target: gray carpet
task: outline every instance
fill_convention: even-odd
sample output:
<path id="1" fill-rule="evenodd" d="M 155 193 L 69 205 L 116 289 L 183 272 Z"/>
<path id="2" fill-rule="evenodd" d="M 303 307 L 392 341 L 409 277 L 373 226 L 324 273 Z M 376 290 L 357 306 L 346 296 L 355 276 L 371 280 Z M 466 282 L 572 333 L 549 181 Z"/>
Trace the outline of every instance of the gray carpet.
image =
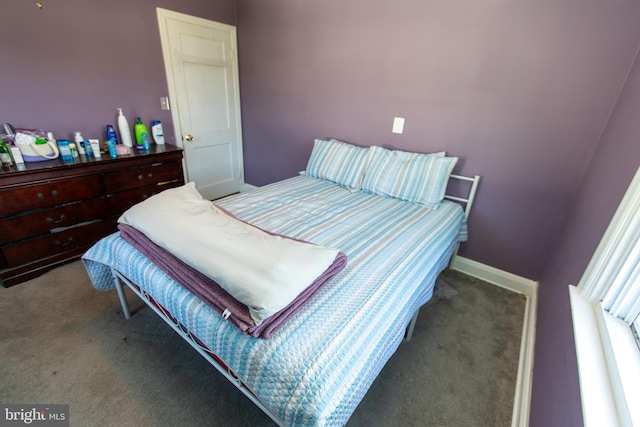
<path id="1" fill-rule="evenodd" d="M 34 280 L 0 291 L 0 403 L 69 404 L 71 426 L 270 426 L 274 423 L 238 391 L 135 296 L 128 296 L 135 313 L 130 321 L 123 320 L 116 292 L 100 292 L 93 289 L 80 262 L 76 261 L 62 266 Z M 510 426 L 524 309 L 524 297 L 450 270 L 440 276 L 433 299 L 422 309 L 411 341 L 403 343 L 385 367 L 349 421 L 347 426 Z"/>

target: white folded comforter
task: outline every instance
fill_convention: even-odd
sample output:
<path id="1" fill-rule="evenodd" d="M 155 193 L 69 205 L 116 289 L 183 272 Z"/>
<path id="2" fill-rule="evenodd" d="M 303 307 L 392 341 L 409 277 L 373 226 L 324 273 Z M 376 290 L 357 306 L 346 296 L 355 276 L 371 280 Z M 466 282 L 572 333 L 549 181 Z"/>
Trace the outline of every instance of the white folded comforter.
<path id="1" fill-rule="evenodd" d="M 338 254 L 338 250 L 275 236 L 236 219 L 203 198 L 191 182 L 181 187 L 166 190 L 132 207 L 121 216 L 118 222 L 135 227 L 156 244 L 169 251 L 188 265 L 198 270 L 215 281 L 235 298 L 247 306 L 254 321 L 258 325 L 266 318 L 286 307 L 293 300 L 332 264 Z"/>

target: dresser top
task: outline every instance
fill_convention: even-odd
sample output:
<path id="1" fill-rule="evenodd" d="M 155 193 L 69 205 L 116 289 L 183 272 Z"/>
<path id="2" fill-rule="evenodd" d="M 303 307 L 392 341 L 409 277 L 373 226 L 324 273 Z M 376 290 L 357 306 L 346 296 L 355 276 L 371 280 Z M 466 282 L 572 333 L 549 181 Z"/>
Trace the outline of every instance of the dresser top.
<path id="1" fill-rule="evenodd" d="M 115 158 L 111 158 L 108 153 L 103 153 L 100 158 L 91 158 L 81 155 L 75 158 L 73 162 L 63 162 L 60 157 L 53 160 L 34 162 L 28 162 L 8 167 L 4 166 L 0 167 L 0 177 L 23 173 L 44 171 L 49 169 L 70 168 L 92 165 L 115 163 L 134 159 L 138 159 L 163 153 L 179 152 L 183 149 L 169 144 L 160 145 L 152 144 L 150 150 L 141 151 L 137 151 L 135 147 L 131 148 L 132 153 L 128 155 L 122 155 Z"/>
<path id="2" fill-rule="evenodd" d="M 101 158 L 88 158 L 82 155 L 74 159 L 73 163 L 65 163 L 59 158 L 52 160 L 37 162 L 29 162 L 8 167 L 4 166 L 0 167 L 0 188 L 9 185 L 23 183 L 34 180 L 55 178 L 65 176 L 81 175 L 128 167 L 153 162 L 157 159 L 181 159 L 183 149 L 170 144 L 160 145 L 152 144 L 151 149 L 137 152 L 134 146 L 131 154 L 120 156 L 116 158 L 111 158 L 108 153 L 102 153 Z"/>

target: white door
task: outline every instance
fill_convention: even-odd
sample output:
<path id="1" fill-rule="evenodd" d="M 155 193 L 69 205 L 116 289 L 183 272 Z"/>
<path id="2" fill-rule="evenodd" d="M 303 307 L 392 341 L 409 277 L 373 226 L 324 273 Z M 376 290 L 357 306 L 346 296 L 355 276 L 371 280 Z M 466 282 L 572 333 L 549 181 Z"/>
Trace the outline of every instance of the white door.
<path id="1" fill-rule="evenodd" d="M 239 89 L 235 27 L 158 8 L 157 12 L 170 97 L 172 101 L 172 115 L 177 141 L 185 150 L 185 169 L 188 181 L 192 181 L 205 198 L 214 199 L 240 191 L 244 184 Z"/>

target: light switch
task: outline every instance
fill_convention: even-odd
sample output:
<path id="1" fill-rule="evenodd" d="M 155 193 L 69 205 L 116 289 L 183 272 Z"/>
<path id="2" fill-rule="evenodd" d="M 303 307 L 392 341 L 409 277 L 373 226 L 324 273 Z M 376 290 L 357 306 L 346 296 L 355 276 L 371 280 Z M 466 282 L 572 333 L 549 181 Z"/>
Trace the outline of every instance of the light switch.
<path id="1" fill-rule="evenodd" d="M 402 134 L 403 132 L 404 125 L 405 121 L 405 119 L 400 117 L 394 117 L 393 125 L 392 129 L 392 133 L 398 134 Z"/>
<path id="2" fill-rule="evenodd" d="M 169 102 L 169 98 L 165 96 L 166 97 L 160 97 L 161 109 L 164 110 L 170 110 Z"/>

